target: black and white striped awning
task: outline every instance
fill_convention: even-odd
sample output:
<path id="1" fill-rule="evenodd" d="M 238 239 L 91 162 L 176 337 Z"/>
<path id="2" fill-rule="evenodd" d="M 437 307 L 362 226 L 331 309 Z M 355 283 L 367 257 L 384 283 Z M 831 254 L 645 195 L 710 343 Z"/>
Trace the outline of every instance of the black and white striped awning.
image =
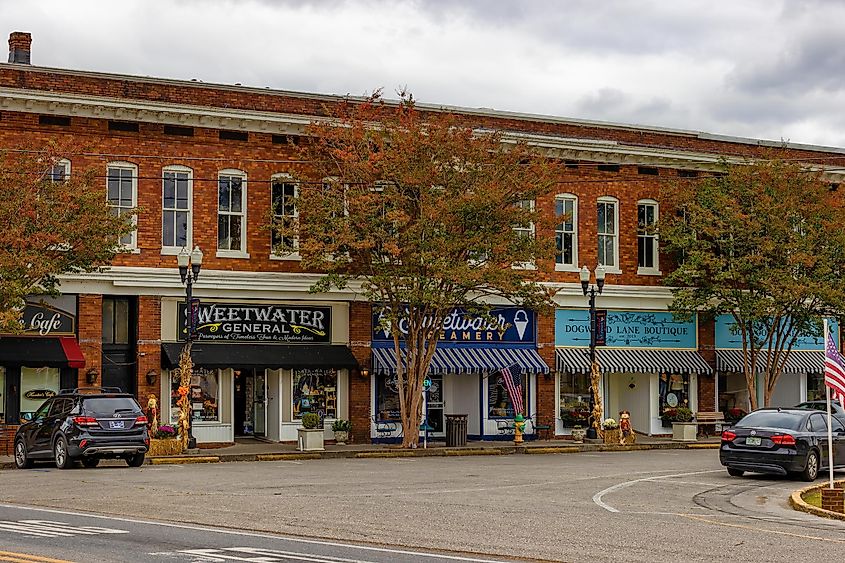
<path id="1" fill-rule="evenodd" d="M 790 351 L 782 373 L 798 374 L 809 373 L 822 373 L 824 363 L 824 351 Z M 744 372 L 743 350 L 723 349 L 716 351 L 716 363 L 717 371 L 724 372 Z M 767 361 L 768 351 L 759 351 L 756 367 L 756 372 L 764 372 Z"/>
<path id="2" fill-rule="evenodd" d="M 551 370 L 534 349 L 522 348 L 481 348 L 459 347 L 438 347 L 435 351 L 428 373 L 436 374 L 487 373 L 497 371 L 502 368 L 517 365 L 524 371 L 532 373 L 547 373 Z M 396 369 L 395 354 L 393 348 L 373 348 L 373 372 L 378 373 L 395 373 Z"/>
<path id="3" fill-rule="evenodd" d="M 697 352 L 693 350 L 614 349 L 597 348 L 597 357 L 602 373 L 657 373 L 666 371 L 680 373 L 693 373 L 700 374 L 713 372 L 711 368 Z M 560 372 L 586 373 L 590 371 L 589 348 L 558 348 L 556 352 L 556 369 Z"/>

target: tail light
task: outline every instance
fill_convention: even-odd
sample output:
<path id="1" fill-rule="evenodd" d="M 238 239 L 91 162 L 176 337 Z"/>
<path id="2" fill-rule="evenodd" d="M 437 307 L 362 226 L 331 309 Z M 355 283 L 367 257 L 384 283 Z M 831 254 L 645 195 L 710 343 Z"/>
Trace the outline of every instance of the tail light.
<path id="1" fill-rule="evenodd" d="M 728 430 L 726 430 L 722 432 L 721 436 L 721 440 L 723 441 L 732 442 L 737 436 L 735 432 Z"/>
<path id="2" fill-rule="evenodd" d="M 86 439 L 84 439 L 80 442 L 79 447 L 84 449 L 87 445 L 88 444 L 88 440 Z"/>
<path id="3" fill-rule="evenodd" d="M 148 419 L 145 415 L 137 416 L 136 421 L 135 420 L 136 425 L 145 425 L 148 423 Z"/>
<path id="4" fill-rule="evenodd" d="M 77 416 L 73 418 L 74 423 L 82 427 L 87 427 L 98 426 L 99 424 L 96 418 L 87 416 Z"/>
<path id="5" fill-rule="evenodd" d="M 786 446 L 796 446 L 796 441 L 794 436 L 787 434 L 779 434 L 771 437 L 772 442 L 777 445 Z"/>

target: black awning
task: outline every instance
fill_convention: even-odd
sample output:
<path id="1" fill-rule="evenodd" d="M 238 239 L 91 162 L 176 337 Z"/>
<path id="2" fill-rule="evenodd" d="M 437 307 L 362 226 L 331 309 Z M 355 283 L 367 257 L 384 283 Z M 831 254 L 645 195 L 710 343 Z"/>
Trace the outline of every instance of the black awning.
<path id="1" fill-rule="evenodd" d="M 289 369 L 304 368 L 353 368 L 358 367 L 358 363 L 347 346 L 341 345 L 240 344 L 229 343 L 194 343 L 192 347 L 192 359 L 195 365 L 208 368 L 267 368 L 272 369 L 285 368 Z M 162 343 L 162 366 L 168 368 L 178 367 L 180 354 L 184 346 L 184 343 Z"/>
<path id="2" fill-rule="evenodd" d="M 0 364 L 26 365 L 36 367 L 71 367 L 75 368 L 84 367 L 84 358 L 75 337 L 0 337 Z"/>

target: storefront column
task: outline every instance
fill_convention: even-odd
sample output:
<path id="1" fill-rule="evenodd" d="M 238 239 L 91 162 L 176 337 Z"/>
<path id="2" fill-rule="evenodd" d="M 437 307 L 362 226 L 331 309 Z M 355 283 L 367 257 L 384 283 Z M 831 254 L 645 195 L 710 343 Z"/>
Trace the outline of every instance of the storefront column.
<path id="1" fill-rule="evenodd" d="M 698 333 L 699 353 L 713 370 L 710 374 L 699 373 L 697 377 L 698 387 L 697 411 L 711 411 L 718 410 L 716 383 L 717 379 L 715 351 L 715 321 L 700 314 L 698 319 Z"/>
<path id="2" fill-rule="evenodd" d="M 351 425 L 350 440 L 355 443 L 369 443 L 371 439 L 371 422 L 372 418 L 371 391 L 371 384 L 372 376 L 362 377 L 359 370 L 349 370 L 349 417 Z M 360 367 L 372 371 L 371 348 L 372 322 L 372 307 L 370 303 L 364 302 L 351 302 L 349 314 L 349 328 L 350 348 Z"/>
<path id="3" fill-rule="evenodd" d="M 157 296 L 140 296 L 138 301 L 137 358 L 137 367 L 136 376 L 139 402 L 144 409 L 150 395 L 155 395 L 161 405 L 160 395 L 162 370 L 161 357 L 161 299 Z M 148 384 L 147 374 L 151 372 L 155 372 L 156 376 L 153 385 Z"/>
<path id="4" fill-rule="evenodd" d="M 557 409 L 556 384 L 554 368 L 555 364 L 555 314 L 553 310 L 550 314 L 545 315 L 537 314 L 537 327 L 538 352 L 545 363 L 553 368 L 549 374 L 538 373 L 536 377 L 536 403 L 535 424 L 542 427 L 547 427 L 547 430 L 541 430 L 538 434 L 539 439 L 550 439 L 554 437 L 557 416 Z"/>
<path id="5" fill-rule="evenodd" d="M 79 387 L 96 386 L 101 384 L 102 368 L 101 364 L 102 354 L 102 295 L 80 294 L 78 298 L 78 341 L 86 362 L 85 367 L 78 369 L 77 383 Z M 86 372 L 92 369 L 96 370 L 97 374 L 96 380 L 89 384 L 86 379 Z"/>

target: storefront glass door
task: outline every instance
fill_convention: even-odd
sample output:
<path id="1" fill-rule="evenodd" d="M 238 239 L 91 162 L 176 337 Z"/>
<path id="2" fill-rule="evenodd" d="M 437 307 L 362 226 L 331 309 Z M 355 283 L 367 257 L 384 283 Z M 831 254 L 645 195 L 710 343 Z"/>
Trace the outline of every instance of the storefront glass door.
<path id="1" fill-rule="evenodd" d="M 256 370 L 254 375 L 253 394 L 253 399 L 252 403 L 253 407 L 254 435 L 259 436 L 266 436 L 267 415 L 266 410 L 267 382 L 266 375 L 263 370 Z"/>
<path id="2" fill-rule="evenodd" d="M 442 376 L 434 375 L 430 377 L 431 381 L 431 385 L 427 393 L 427 401 L 425 405 L 428 419 L 429 432 L 429 436 L 434 436 L 441 437 L 445 436 L 443 383 Z"/>

